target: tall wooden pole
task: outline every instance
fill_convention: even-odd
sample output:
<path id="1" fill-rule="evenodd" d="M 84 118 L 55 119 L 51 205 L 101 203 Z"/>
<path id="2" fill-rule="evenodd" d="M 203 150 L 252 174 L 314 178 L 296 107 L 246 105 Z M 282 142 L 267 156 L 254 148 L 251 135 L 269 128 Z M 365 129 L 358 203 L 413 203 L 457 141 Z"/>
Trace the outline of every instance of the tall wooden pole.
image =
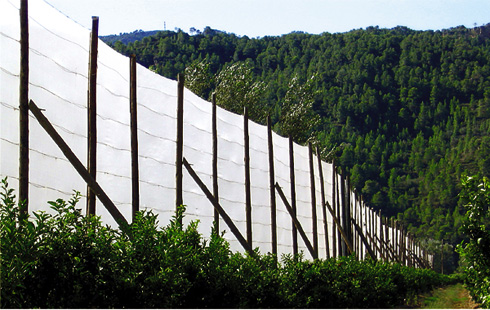
<path id="1" fill-rule="evenodd" d="M 332 206 L 334 214 L 335 214 L 336 202 L 336 170 L 335 161 L 333 161 L 332 164 L 333 169 L 332 176 Z M 333 247 L 333 252 L 332 254 L 334 258 L 337 257 L 337 229 L 335 221 L 333 221 L 332 226 L 332 234 L 333 242 L 332 249 Z"/>
<path id="2" fill-rule="evenodd" d="M 372 247 L 374 250 L 377 258 L 379 256 L 378 249 L 376 246 L 376 234 L 377 236 L 375 229 L 376 228 L 375 223 L 375 213 L 373 209 L 371 208 L 369 209 L 370 213 L 371 220 L 370 225 L 371 225 L 370 229 L 372 238 Z"/>
<path id="3" fill-rule="evenodd" d="M 28 217 L 29 168 L 29 34 L 28 11 L 28 0 L 20 0 L 20 74 L 19 78 L 20 82 L 19 89 L 19 138 L 20 142 L 19 151 L 19 202 L 21 202 L 21 210 L 22 216 L 26 218 Z"/>
<path id="4" fill-rule="evenodd" d="M 297 214 L 296 199 L 295 176 L 294 153 L 294 145 L 293 141 L 292 136 L 289 136 L 289 145 L 290 177 L 291 199 L 291 207 L 293 215 L 296 216 Z M 293 220 L 292 226 L 293 252 L 294 256 L 298 254 L 298 244 L 297 240 L 298 238 L 298 234 L 297 229 Z"/>
<path id="5" fill-rule="evenodd" d="M 350 189 L 350 180 L 348 175 L 346 173 L 345 182 L 345 191 L 346 195 L 347 211 L 347 224 L 346 229 L 348 233 L 349 239 L 349 241 L 353 244 L 354 241 L 353 236 L 353 231 L 352 218 L 353 216 L 352 197 Z"/>
<path id="6" fill-rule="evenodd" d="M 131 139 L 131 154 L 132 162 L 131 160 L 132 174 L 132 213 L 133 221 L 135 220 L 136 214 L 139 210 L 139 182 L 138 141 L 137 131 L 138 127 L 137 122 L 137 84 L 136 61 L 136 56 L 133 54 L 130 59 L 130 117 Z"/>
<path id="7" fill-rule="evenodd" d="M 444 241 L 445 240 L 441 239 L 441 274 L 444 274 Z"/>
<path id="8" fill-rule="evenodd" d="M 341 172 L 340 177 L 340 197 L 339 195 L 340 200 L 339 200 L 341 204 L 340 205 L 338 209 L 342 211 L 341 216 L 342 221 L 341 224 L 343 229 L 346 233 L 346 238 L 349 238 L 348 228 L 350 224 L 348 221 L 349 217 L 349 210 L 347 201 L 346 197 L 345 180 L 344 174 L 345 173 Z M 341 244 L 342 254 L 343 256 L 347 256 L 346 244 L 347 243 L 343 240 Z"/>
<path id="9" fill-rule="evenodd" d="M 213 147 L 213 158 L 212 162 L 213 170 L 213 194 L 215 198 L 217 203 L 219 203 L 219 198 L 218 175 L 218 148 L 217 125 L 217 114 L 216 95 L 214 92 L 212 95 L 212 125 Z M 214 216 L 215 228 L 217 234 L 219 234 L 219 211 L 215 208 L 214 212 Z"/>
<path id="10" fill-rule="evenodd" d="M 247 240 L 252 248 L 252 217 L 251 194 L 250 168 L 249 141 L 248 110 L 246 106 L 244 109 L 244 153 L 245 175 L 245 190 L 246 214 L 247 236 Z"/>
<path id="11" fill-rule="evenodd" d="M 340 183 L 342 182 L 341 171 L 340 169 L 339 171 L 339 175 L 336 175 L 336 185 L 337 205 L 336 204 L 337 218 L 338 218 L 340 222 L 338 225 L 342 225 L 342 218 L 343 214 L 342 211 L 343 211 L 341 207 L 342 205 L 343 198 L 340 193 Z M 338 232 L 337 238 L 338 242 L 338 252 L 339 256 L 341 256 L 345 255 L 345 244 L 343 240 L 339 229 Z M 340 226 L 343 231 L 344 227 Z M 340 180 L 337 178 L 340 177 Z"/>
<path id="12" fill-rule="evenodd" d="M 184 75 L 179 73 L 178 78 L 178 88 L 177 111 L 177 136 L 176 143 L 177 141 L 176 156 L 176 207 L 183 205 L 183 127 L 184 93 Z"/>
<path id="13" fill-rule="evenodd" d="M 324 177 L 323 173 L 321 156 L 320 155 L 320 150 L 318 146 L 316 148 L 318 165 L 320 181 L 321 199 L 323 217 L 324 231 L 325 237 L 326 255 L 326 259 L 330 258 L 329 240 L 328 227 L 326 208 L 325 193 Z"/>
<path id="14" fill-rule="evenodd" d="M 353 211 L 353 220 L 355 224 L 358 224 L 358 201 L 357 192 L 354 192 Z M 353 237 L 355 245 L 354 246 L 357 258 L 359 259 L 359 241 L 358 237 L 359 235 L 356 229 L 354 227 L 353 232 Z"/>
<path id="15" fill-rule="evenodd" d="M 366 217 L 365 221 L 366 225 L 366 235 L 371 235 L 372 237 L 371 221 L 370 212 L 370 208 L 367 206 L 365 206 L 365 213 Z M 373 246 L 372 239 L 373 238 L 369 239 L 369 244 L 372 250 Z"/>
<path id="16" fill-rule="evenodd" d="M 401 249 L 401 253 L 402 261 L 403 261 L 405 265 L 407 265 L 406 254 L 406 237 L 405 230 L 402 224 L 400 222 L 400 233 L 401 243 L 400 241 Z"/>
<path id="17" fill-rule="evenodd" d="M 364 228 L 363 213 L 363 208 L 362 199 L 359 205 L 359 209 L 358 224 L 361 229 L 361 230 L 365 229 Z M 364 245 L 365 244 L 361 243 L 359 245 L 359 255 L 362 261 L 363 258 L 364 260 Z M 362 231 L 359 233 L 358 232 L 359 238 L 361 233 L 362 235 Z"/>
<path id="18" fill-rule="evenodd" d="M 310 180 L 311 205 L 312 209 L 312 218 L 313 240 L 313 248 L 318 257 L 318 232 L 317 223 L 316 200 L 316 191 L 315 184 L 314 165 L 312 145 L 311 142 L 308 144 L 309 158 Z"/>
<path id="19" fill-rule="evenodd" d="M 372 210 L 373 214 L 373 233 L 374 243 L 376 244 L 380 243 L 377 241 L 379 240 L 378 229 L 378 220 L 376 211 L 374 209 Z M 381 246 L 376 247 L 377 249 L 377 257 L 381 257 Z"/>
<path id="20" fill-rule="evenodd" d="M 389 251 L 391 239 L 389 235 L 389 227 L 388 220 L 385 216 L 384 218 L 385 232 L 384 236 L 385 236 L 387 247 L 388 245 L 388 249 Z"/>
<path id="21" fill-rule="evenodd" d="M 400 244 L 399 235 L 398 222 L 399 221 L 395 220 L 392 222 L 394 223 L 395 239 L 395 252 L 400 262 L 403 264 L 402 257 L 400 251 Z"/>
<path id="22" fill-rule="evenodd" d="M 386 253 L 384 249 L 385 249 L 383 245 L 384 245 L 384 239 L 383 224 L 381 212 L 381 210 L 379 210 L 377 219 L 379 224 L 379 232 L 380 248 L 381 256 L 383 256 L 388 257 L 388 253 Z"/>
<path id="23" fill-rule="evenodd" d="M 269 180 L 270 194 L 271 216 L 271 228 L 272 250 L 273 254 L 277 255 L 277 227 L 276 208 L 275 181 L 274 158 L 273 146 L 272 127 L 271 119 L 270 114 L 267 118 L 268 141 L 269 165 Z"/>
<path id="24" fill-rule="evenodd" d="M 392 219 L 392 228 L 393 246 L 396 258 L 396 260 L 400 261 L 401 262 L 399 250 L 398 233 L 397 225 L 397 221 L 393 218 Z"/>
<path id="25" fill-rule="evenodd" d="M 88 114 L 87 118 L 88 122 L 88 135 L 87 158 L 88 162 L 87 169 L 92 178 L 96 181 L 97 162 L 96 158 L 97 138 L 97 123 L 96 119 L 97 111 L 96 103 L 97 77 L 97 65 L 98 43 L 98 36 L 99 18 L 94 16 L 92 19 L 92 30 L 90 40 L 89 65 L 88 98 Z M 95 215 L 96 211 L 96 195 L 87 184 L 87 196 L 86 215 Z"/>

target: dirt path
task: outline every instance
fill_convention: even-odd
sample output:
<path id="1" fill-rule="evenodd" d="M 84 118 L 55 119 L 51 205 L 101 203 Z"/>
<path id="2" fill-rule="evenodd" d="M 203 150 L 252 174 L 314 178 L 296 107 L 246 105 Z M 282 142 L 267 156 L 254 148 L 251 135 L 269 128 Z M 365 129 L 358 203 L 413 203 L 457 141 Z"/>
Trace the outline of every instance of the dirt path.
<path id="1" fill-rule="evenodd" d="M 469 293 L 466 289 L 463 288 L 460 292 L 459 295 L 461 302 L 455 304 L 455 309 L 474 309 L 478 308 L 479 305 L 473 301 Z"/>
<path id="2" fill-rule="evenodd" d="M 436 289 L 427 296 L 421 296 L 421 300 L 419 300 L 419 306 L 415 308 L 428 309 L 474 309 L 478 308 L 478 304 L 474 302 L 468 292 L 462 284 L 458 284 Z"/>

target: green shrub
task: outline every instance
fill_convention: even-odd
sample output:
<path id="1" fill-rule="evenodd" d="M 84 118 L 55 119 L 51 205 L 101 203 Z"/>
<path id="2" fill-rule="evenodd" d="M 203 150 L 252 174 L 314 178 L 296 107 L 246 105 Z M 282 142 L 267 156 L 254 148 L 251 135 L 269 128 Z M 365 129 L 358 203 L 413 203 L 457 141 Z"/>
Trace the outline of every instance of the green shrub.
<path id="1" fill-rule="evenodd" d="M 462 229 L 469 239 L 461 243 L 457 248 L 465 267 L 464 271 L 466 276 L 465 280 L 465 284 L 473 298 L 484 308 L 490 308 L 490 231 L 486 228 L 490 223 L 490 215 L 489 211 L 490 199 L 490 184 L 489 179 L 485 177 L 481 178 L 464 177 L 462 180 L 462 190 L 459 196 L 465 204 L 466 214 Z"/>
<path id="2" fill-rule="evenodd" d="M 81 194 L 77 193 L 67 202 L 60 200 L 49 203 L 55 214 L 35 213 L 31 219 L 20 220 L 19 206 L 15 204 L 15 196 L 3 179 L 0 208 L 1 260 L 1 307 L 6 308 L 377 308 L 386 308 L 400 305 L 412 295 L 444 283 L 447 278 L 432 271 L 405 267 L 396 264 L 356 260 L 354 256 L 325 260 L 306 261 L 301 254 L 297 256 L 285 255 L 280 260 L 272 254 L 262 255 L 256 250 L 255 255 L 232 253 L 229 244 L 214 230 L 206 241 L 197 230 L 198 222 L 182 225 L 185 207 L 179 208 L 167 227 L 159 227 L 156 215 L 151 212 L 139 212 L 133 223 L 122 232 L 103 225 L 97 216 L 84 217 L 76 206 Z"/>

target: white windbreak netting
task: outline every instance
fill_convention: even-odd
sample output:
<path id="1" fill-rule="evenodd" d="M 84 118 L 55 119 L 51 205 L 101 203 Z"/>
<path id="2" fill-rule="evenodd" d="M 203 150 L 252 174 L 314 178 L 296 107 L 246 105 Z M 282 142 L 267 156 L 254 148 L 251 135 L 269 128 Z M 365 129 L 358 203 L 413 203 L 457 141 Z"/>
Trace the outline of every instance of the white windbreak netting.
<path id="1" fill-rule="evenodd" d="M 29 0 L 30 60 L 30 77 L 29 96 L 41 109 L 82 163 L 87 161 L 87 103 L 89 44 L 90 32 L 65 16 L 42 0 Z M 168 223 L 175 210 L 175 172 L 177 83 L 137 65 L 137 81 L 140 199 L 141 209 L 150 209 L 159 216 L 160 226 Z M 131 165 L 129 115 L 129 59 L 121 55 L 99 40 L 97 83 L 97 181 L 127 219 L 131 220 Z M 0 86 L 0 157 L 0 173 L 2 178 L 7 177 L 12 187 L 18 189 L 19 135 L 19 75 L 20 49 L 19 0 L 0 0 Z M 60 198 L 69 199 L 75 189 L 83 194 L 79 206 L 84 211 L 86 187 L 85 183 L 34 117 L 30 114 L 30 168 L 29 205 L 30 211 L 49 210 L 46 202 Z M 246 234 L 245 208 L 243 117 L 218 108 L 218 162 L 220 202 L 242 234 Z M 262 253 L 271 252 L 271 233 L 269 171 L 266 127 L 250 122 L 250 142 L 253 247 L 259 247 Z M 191 164 L 207 187 L 212 189 L 212 165 L 211 104 L 185 89 L 184 102 L 184 156 Z M 294 151 L 298 218 L 311 242 L 313 232 L 308 148 L 295 144 Z M 205 237 L 209 236 L 214 218 L 214 208 L 184 169 L 184 202 L 187 207 L 185 222 L 198 219 L 200 230 Z M 289 144 L 287 139 L 273 133 L 275 178 L 290 201 Z M 281 199 L 277 196 L 278 253 L 292 253 L 292 228 L 291 219 Z M 316 190 L 319 257 L 326 257 L 326 250 L 318 166 L 316 156 L 314 162 Z M 332 206 L 332 164 L 322 162 L 326 199 Z M 219 229 L 227 231 L 225 238 L 230 242 L 232 250 L 243 250 L 222 220 Z M 98 201 L 97 212 L 106 224 L 115 225 L 114 220 Z M 330 251 L 333 247 L 333 221 L 327 211 Z M 298 237 L 299 249 L 311 257 L 302 239 Z"/>

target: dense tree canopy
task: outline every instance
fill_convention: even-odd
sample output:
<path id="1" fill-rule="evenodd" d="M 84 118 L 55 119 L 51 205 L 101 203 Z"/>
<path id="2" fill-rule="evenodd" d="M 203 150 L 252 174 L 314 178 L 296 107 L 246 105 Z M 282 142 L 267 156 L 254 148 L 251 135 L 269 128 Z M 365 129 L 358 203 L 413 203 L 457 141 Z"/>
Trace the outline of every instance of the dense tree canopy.
<path id="1" fill-rule="evenodd" d="M 276 37 L 251 38 L 238 36 L 208 28 L 192 36 L 182 31 L 165 31 L 125 45 L 118 41 L 112 45 L 123 54 L 135 53 L 140 63 L 165 76 L 172 78 L 187 68 L 193 68 L 196 78 L 209 83 L 196 88 L 188 86 L 206 100 L 214 90 L 219 90 L 219 76 L 234 66 L 249 68 L 248 75 L 250 85 L 261 84 L 261 97 L 254 97 L 261 110 L 271 114 L 275 130 L 282 134 L 293 134 L 299 142 L 316 141 L 327 152 L 335 148 L 331 154 L 336 161 L 351 177 L 352 186 L 376 209 L 381 209 L 386 216 L 397 216 L 417 236 L 448 240 L 454 244 L 463 238 L 457 231 L 461 224 L 462 207 L 458 197 L 461 173 L 490 175 L 490 24 L 470 29 L 459 27 L 441 31 L 416 31 L 403 27 L 380 29 L 376 27 L 335 34 L 325 33 L 318 35 L 296 32 Z"/>

